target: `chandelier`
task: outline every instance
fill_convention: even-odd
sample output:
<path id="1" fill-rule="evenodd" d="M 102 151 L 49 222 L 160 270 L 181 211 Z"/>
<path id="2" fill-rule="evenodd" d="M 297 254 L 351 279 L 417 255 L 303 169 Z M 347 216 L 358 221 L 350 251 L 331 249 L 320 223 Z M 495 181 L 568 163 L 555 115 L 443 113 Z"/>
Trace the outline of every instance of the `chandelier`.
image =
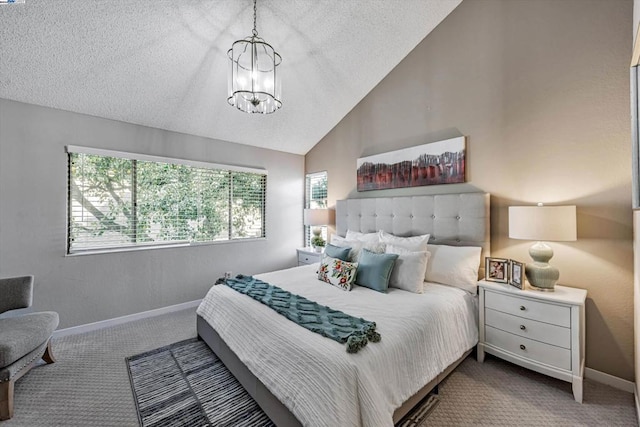
<path id="1" fill-rule="evenodd" d="M 270 114 L 282 107 L 280 75 L 277 69 L 281 62 L 281 57 L 271 46 L 258 36 L 258 32 L 256 28 L 256 0 L 254 0 L 254 21 L 252 35 L 233 43 L 232 48 L 227 51 L 230 67 L 228 75 L 228 103 L 240 110 L 249 113 Z"/>

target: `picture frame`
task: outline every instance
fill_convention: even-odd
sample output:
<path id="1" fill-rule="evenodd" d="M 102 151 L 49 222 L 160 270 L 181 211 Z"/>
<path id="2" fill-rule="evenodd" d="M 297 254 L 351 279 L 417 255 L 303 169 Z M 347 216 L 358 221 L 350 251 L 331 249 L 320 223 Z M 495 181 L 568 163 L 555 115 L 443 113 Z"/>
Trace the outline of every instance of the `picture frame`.
<path id="1" fill-rule="evenodd" d="M 521 290 L 525 290 L 525 264 L 514 260 L 509 260 L 509 285 L 513 286 Z"/>
<path id="2" fill-rule="evenodd" d="M 486 281 L 502 283 L 509 284 L 509 259 L 485 257 L 485 279 Z"/>

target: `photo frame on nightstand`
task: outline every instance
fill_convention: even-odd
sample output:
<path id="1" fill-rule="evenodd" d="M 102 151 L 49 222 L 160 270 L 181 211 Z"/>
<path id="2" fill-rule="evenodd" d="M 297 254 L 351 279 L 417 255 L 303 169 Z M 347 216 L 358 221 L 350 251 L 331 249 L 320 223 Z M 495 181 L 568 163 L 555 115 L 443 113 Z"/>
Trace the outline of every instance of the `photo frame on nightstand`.
<path id="1" fill-rule="evenodd" d="M 509 285 L 513 286 L 521 290 L 525 290 L 525 264 L 514 260 L 509 260 Z"/>
<path id="2" fill-rule="evenodd" d="M 488 281 L 509 284 L 509 259 L 485 257 L 485 280 Z"/>

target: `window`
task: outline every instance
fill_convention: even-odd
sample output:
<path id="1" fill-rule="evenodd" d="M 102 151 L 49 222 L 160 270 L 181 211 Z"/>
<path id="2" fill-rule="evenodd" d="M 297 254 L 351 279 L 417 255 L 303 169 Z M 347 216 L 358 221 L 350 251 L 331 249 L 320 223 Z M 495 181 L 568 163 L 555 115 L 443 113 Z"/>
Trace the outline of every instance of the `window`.
<path id="1" fill-rule="evenodd" d="M 327 208 L 327 174 L 326 170 L 321 172 L 306 174 L 305 204 L 305 208 L 316 209 L 320 209 Z M 310 232 L 311 227 L 305 225 L 305 245 L 310 247 L 311 230 Z M 322 234 L 323 239 L 327 240 L 327 226 L 322 227 Z"/>
<path id="2" fill-rule="evenodd" d="M 67 253 L 123 248 L 141 247 L 223 241 L 265 237 L 266 171 L 157 157 L 69 146 L 67 150 L 69 159 L 68 214 L 68 238 Z"/>

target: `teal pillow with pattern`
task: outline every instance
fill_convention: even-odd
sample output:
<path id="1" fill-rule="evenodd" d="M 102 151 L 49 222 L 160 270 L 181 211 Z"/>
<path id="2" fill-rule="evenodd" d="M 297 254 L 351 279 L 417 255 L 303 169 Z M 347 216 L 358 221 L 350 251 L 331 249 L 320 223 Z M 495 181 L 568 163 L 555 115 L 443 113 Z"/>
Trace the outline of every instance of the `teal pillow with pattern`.
<path id="1" fill-rule="evenodd" d="M 345 261 L 325 255 L 322 258 L 318 272 L 318 279 L 321 280 L 346 291 L 350 291 L 352 288 L 356 278 L 358 264 Z"/>

